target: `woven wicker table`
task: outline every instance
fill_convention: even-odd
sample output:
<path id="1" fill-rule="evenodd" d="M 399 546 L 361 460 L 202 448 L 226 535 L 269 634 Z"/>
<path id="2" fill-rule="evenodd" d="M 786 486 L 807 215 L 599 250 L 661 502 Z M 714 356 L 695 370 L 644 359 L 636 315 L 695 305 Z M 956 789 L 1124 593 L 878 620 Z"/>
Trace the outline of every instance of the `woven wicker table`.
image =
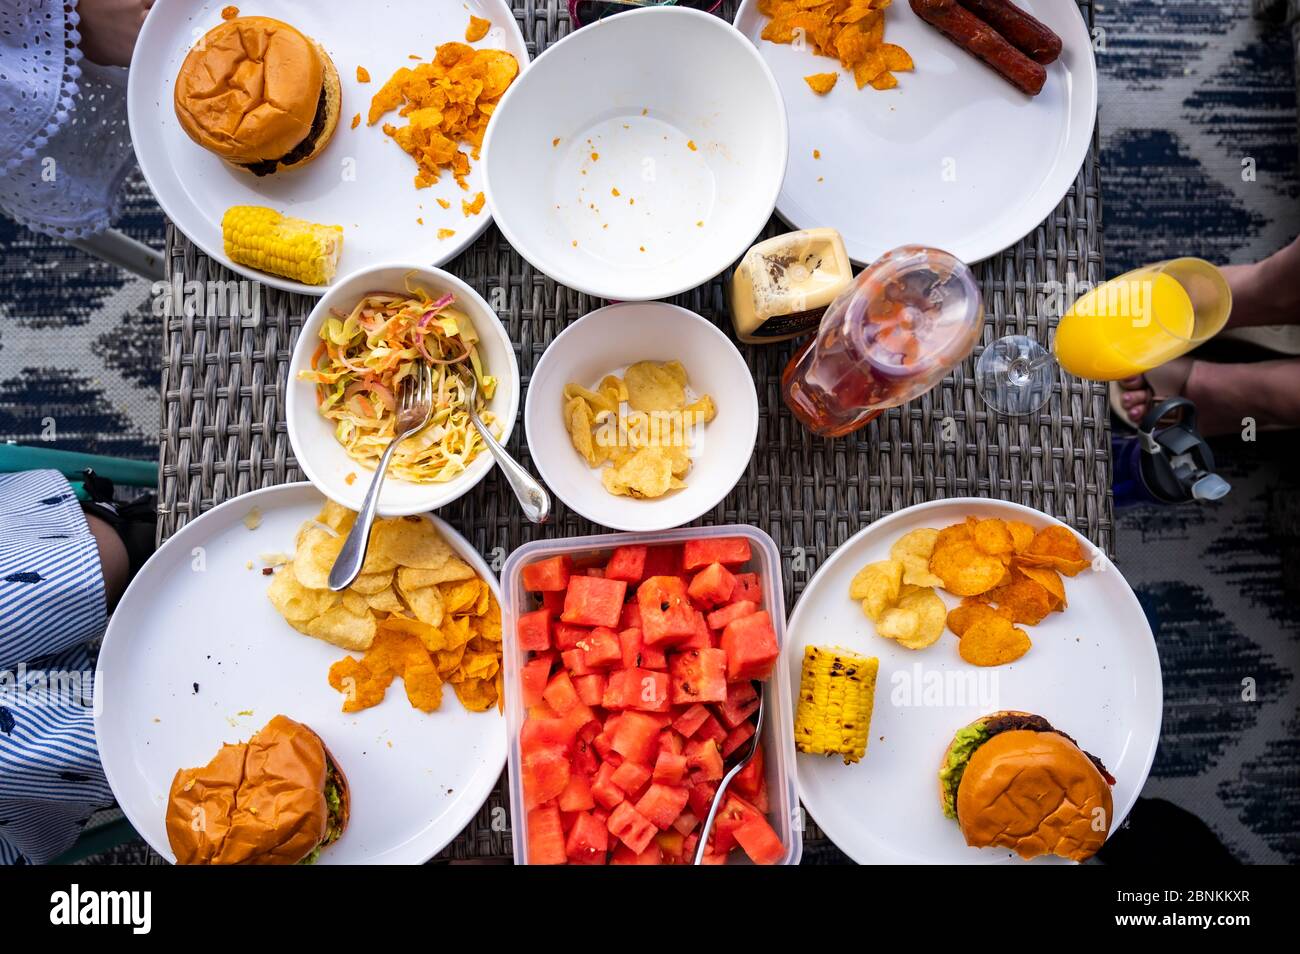
<path id="1" fill-rule="evenodd" d="M 748 523 L 770 532 L 783 554 L 787 608 L 833 549 L 881 515 L 936 498 L 972 495 L 1012 500 L 1060 517 L 1110 553 L 1113 533 L 1108 407 L 1105 387 L 1061 375 L 1051 404 L 1034 418 L 1013 420 L 988 414 L 973 387 L 973 356 L 937 388 L 843 440 L 817 440 L 795 422 L 780 400 L 778 380 L 791 346 L 741 347 L 754 375 L 760 402 L 759 440 L 747 473 L 727 498 L 700 523 Z M 232 496 L 302 477 L 292 456 L 285 426 L 284 397 L 291 351 L 313 299 L 264 288 L 261 319 L 177 316 L 165 318 L 159 519 L 159 543 L 191 519 Z M 976 267 L 987 313 L 983 344 L 1016 331 L 1047 340 L 1053 322 L 1043 314 L 1045 282 L 1103 279 L 1100 191 L 1096 140 L 1070 191 L 1053 214 L 1022 241 Z M 505 301 L 500 316 L 515 343 L 524 388 L 542 351 L 567 324 L 603 303 L 561 286 L 526 263 L 492 226 L 468 251 L 446 266 L 491 301 Z M 483 552 L 508 551 L 537 536 L 574 536 L 601 531 L 558 503 L 554 521 L 541 531 L 522 520 L 511 494 L 495 470 L 477 489 L 440 512 Z M 492 826 L 493 809 L 506 805 L 501 783 L 475 820 L 440 856 L 440 860 L 506 860 L 511 855 L 509 832 Z M 570 31 L 567 14 L 559 0 L 514 0 L 514 10 L 533 56 Z M 224 281 L 235 277 L 169 226 L 166 260 L 182 281 Z M 729 329 L 721 277 L 674 300 Z M 810 820 L 804 829 L 806 861 L 840 857 Z M 509 449 L 528 464 L 522 425 L 516 428 Z M 1093 2 L 1079 0 L 1090 23 Z M 786 230 L 774 218 L 767 235 Z M 734 14 L 734 0 L 722 12 Z"/>

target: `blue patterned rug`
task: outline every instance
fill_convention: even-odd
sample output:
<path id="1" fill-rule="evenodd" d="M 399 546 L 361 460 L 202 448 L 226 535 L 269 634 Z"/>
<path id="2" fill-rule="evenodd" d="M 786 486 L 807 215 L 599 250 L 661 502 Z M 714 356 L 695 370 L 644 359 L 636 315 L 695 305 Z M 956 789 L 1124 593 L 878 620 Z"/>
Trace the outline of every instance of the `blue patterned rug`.
<path id="1" fill-rule="evenodd" d="M 1215 450 L 1234 492 L 1217 506 L 1198 508 L 1142 508 L 1121 513 L 1117 559 L 1154 621 L 1164 670 L 1166 699 L 1162 740 L 1145 796 L 1169 801 L 1203 820 L 1236 859 L 1252 862 L 1300 862 L 1300 518 L 1300 487 L 1287 462 L 1288 440 L 1276 436 L 1251 444 L 1219 441 Z M 1103 0 L 1096 9 L 1105 49 L 1099 52 L 1107 272 L 1112 275 L 1163 256 L 1198 255 L 1220 263 L 1248 262 L 1273 252 L 1300 231 L 1294 55 L 1289 34 L 1250 19 L 1250 0 Z M 34 439 L 45 416 L 57 417 L 59 446 L 151 459 L 156 454 L 160 338 L 146 283 L 0 219 L 0 438 Z M 160 248 L 164 221 L 143 184 L 135 180 L 123 230 Z"/>

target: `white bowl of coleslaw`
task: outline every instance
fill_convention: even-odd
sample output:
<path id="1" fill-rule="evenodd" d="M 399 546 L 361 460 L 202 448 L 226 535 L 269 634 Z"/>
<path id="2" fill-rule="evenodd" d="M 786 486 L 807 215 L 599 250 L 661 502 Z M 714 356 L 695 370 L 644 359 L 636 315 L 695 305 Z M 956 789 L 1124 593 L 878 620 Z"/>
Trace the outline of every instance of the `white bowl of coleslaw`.
<path id="1" fill-rule="evenodd" d="M 401 516 L 431 511 L 457 499 L 481 481 L 495 464 L 466 413 L 456 368 L 472 368 L 479 381 L 480 413 L 502 443 L 509 439 L 519 410 L 520 382 L 516 356 L 506 330 L 485 300 L 462 280 L 439 268 L 396 262 L 355 271 L 326 291 L 307 318 L 292 355 L 286 400 L 287 431 L 299 467 L 320 492 L 345 507 L 359 511 L 373 476 L 378 457 L 391 438 L 395 403 L 404 379 L 417 363 L 431 363 L 435 377 L 435 416 L 430 425 L 399 448 L 389 469 L 377 506 L 380 516 Z"/>

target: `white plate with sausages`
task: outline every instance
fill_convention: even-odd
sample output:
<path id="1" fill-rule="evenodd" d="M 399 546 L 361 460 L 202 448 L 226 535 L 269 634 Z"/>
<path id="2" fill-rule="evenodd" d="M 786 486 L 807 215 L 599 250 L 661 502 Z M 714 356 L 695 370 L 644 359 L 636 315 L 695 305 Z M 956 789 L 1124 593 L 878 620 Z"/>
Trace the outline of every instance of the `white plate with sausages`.
<path id="1" fill-rule="evenodd" d="M 895 73 L 899 86 L 890 90 L 857 89 L 852 74 L 833 59 L 814 54 L 809 43 L 801 49 L 760 39 L 769 18 L 758 10 L 758 0 L 743 0 L 735 26 L 754 42 L 776 77 L 786 103 L 791 155 L 776 211 L 792 228 L 831 226 L 841 231 L 852 260 L 865 265 L 899 244 L 919 243 L 943 249 L 968 263 L 980 261 L 1019 241 L 1050 214 L 1073 184 L 1090 145 L 1097 110 L 1097 75 L 1089 27 L 1075 3 L 1062 0 L 1014 0 L 1016 5 L 1061 37 L 1062 53 L 1045 68 L 1046 80 L 1039 94 L 1030 96 L 915 13 L 907 0 L 898 0 L 885 11 L 884 41 L 902 46 L 912 55 L 915 71 Z M 840 73 L 836 86 L 824 96 L 813 93 L 803 77 L 822 72 Z"/>

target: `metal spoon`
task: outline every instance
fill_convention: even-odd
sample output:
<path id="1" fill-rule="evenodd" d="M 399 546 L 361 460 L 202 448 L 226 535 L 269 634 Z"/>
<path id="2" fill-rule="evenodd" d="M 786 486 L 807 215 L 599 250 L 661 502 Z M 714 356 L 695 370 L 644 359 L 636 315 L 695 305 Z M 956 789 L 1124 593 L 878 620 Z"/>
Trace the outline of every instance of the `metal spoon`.
<path id="1" fill-rule="evenodd" d="M 717 813 L 730 783 L 750 762 L 759 749 L 764 720 L 765 698 L 764 684 L 758 683 L 759 704 L 756 711 L 755 730 L 750 740 L 748 749 L 726 774 L 720 782 L 709 811 L 701 829 L 698 846 L 692 865 L 701 865 L 706 852 L 710 833 Z"/>
<path id="2" fill-rule="evenodd" d="M 365 560 L 371 529 L 376 513 L 380 492 L 392 454 L 402 441 L 425 427 L 432 415 L 433 409 L 432 373 L 427 365 L 419 364 L 417 373 L 404 379 L 398 402 L 395 424 L 395 434 L 381 458 L 356 520 L 329 574 L 328 583 L 331 590 L 338 591 L 346 589 L 360 573 Z"/>
<path id="3" fill-rule="evenodd" d="M 478 385 L 476 376 L 462 366 L 458 371 L 467 388 L 467 408 L 471 419 L 502 472 L 519 502 L 527 519 L 536 524 L 545 524 L 550 517 L 552 504 L 548 493 L 509 453 L 495 438 L 479 416 L 476 408 Z"/>

